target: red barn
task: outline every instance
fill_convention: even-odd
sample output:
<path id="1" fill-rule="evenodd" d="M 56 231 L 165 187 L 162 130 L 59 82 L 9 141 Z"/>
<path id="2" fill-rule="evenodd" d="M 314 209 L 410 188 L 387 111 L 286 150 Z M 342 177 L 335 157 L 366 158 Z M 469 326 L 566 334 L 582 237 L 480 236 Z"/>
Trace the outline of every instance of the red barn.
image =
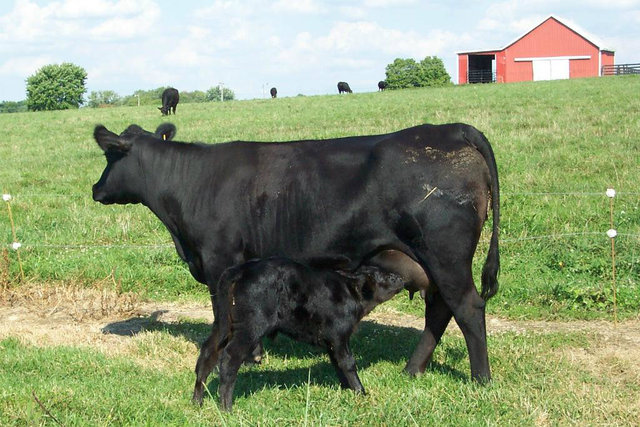
<path id="1" fill-rule="evenodd" d="M 603 65 L 614 65 L 614 50 L 604 48 L 596 38 L 554 16 L 550 16 L 534 28 L 501 49 L 493 49 L 458 53 L 458 68 L 459 84 L 485 82 L 512 82 L 546 80 L 600 76 Z"/>

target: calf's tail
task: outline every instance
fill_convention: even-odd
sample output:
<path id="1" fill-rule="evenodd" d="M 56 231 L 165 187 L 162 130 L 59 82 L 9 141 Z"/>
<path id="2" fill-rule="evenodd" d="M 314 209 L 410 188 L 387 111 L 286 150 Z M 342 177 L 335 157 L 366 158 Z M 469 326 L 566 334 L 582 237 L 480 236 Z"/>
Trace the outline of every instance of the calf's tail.
<path id="1" fill-rule="evenodd" d="M 238 274 L 235 269 L 229 267 L 222 275 L 217 285 L 216 296 L 214 299 L 214 313 L 217 326 L 217 338 L 216 349 L 220 350 L 226 345 L 232 334 L 232 322 L 231 313 L 234 300 L 233 293 Z"/>
<path id="2" fill-rule="evenodd" d="M 484 158 L 489 170 L 491 183 L 490 182 L 492 219 L 492 234 L 488 254 L 482 271 L 481 280 L 481 296 L 486 301 L 496 294 L 499 287 L 497 277 L 500 266 L 499 245 L 500 198 L 497 167 L 494 154 L 491 145 L 484 135 L 476 129 L 470 127 L 469 131 L 465 131 L 465 139 L 477 149 L 481 153 Z"/>

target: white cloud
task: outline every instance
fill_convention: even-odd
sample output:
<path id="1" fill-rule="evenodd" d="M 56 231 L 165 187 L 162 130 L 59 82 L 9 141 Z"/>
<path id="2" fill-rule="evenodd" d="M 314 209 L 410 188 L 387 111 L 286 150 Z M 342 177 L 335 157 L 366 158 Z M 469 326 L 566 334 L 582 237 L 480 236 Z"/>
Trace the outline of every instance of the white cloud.
<path id="1" fill-rule="evenodd" d="M 339 6 L 338 9 L 339 13 L 338 15 L 342 17 L 348 17 L 352 19 L 363 19 L 367 14 L 366 10 L 362 7 L 348 6 Z"/>
<path id="2" fill-rule="evenodd" d="M 75 39 L 82 40 L 89 36 L 101 39 L 121 39 L 142 36 L 155 24 L 160 12 L 156 3 L 152 0 L 118 0 L 114 1 L 100 0 L 91 1 L 81 0 L 66 0 L 48 3 L 42 6 L 29 0 L 17 0 L 12 10 L 0 18 L 0 40 L 12 42 L 25 42 L 45 44 L 52 44 L 61 39 Z"/>
<path id="3" fill-rule="evenodd" d="M 121 0 L 116 2 L 105 0 L 66 0 L 61 4 L 58 2 L 53 3 L 49 6 L 54 10 L 54 15 L 61 18 L 72 19 L 98 18 L 136 15 L 140 13 L 142 9 L 150 6 L 149 2 L 132 0 Z"/>
<path id="4" fill-rule="evenodd" d="M 325 10 L 319 3 L 314 0 L 278 0 L 273 4 L 273 8 L 277 11 L 290 13 L 313 14 L 321 13 Z"/>
<path id="5" fill-rule="evenodd" d="M 364 0 L 362 4 L 366 7 L 393 7 L 403 5 L 408 5 L 416 3 L 417 0 Z"/>
<path id="6" fill-rule="evenodd" d="M 31 75 L 43 66 L 54 62 L 51 57 L 47 55 L 31 57 L 30 56 L 22 57 L 16 57 L 10 58 L 0 65 L 0 75 L 9 76 L 9 75 L 16 76 L 25 76 Z"/>
<path id="7" fill-rule="evenodd" d="M 307 32 L 299 33 L 291 49 L 298 51 L 305 51 L 323 53 L 330 52 L 335 55 L 346 54 L 362 54 L 373 51 L 400 56 L 405 55 L 421 58 L 428 55 L 436 55 L 441 53 L 444 47 L 457 37 L 454 33 L 438 30 L 431 30 L 426 36 L 416 32 L 385 28 L 374 22 L 359 21 L 357 22 L 338 22 L 330 30 L 327 35 L 314 38 Z"/>

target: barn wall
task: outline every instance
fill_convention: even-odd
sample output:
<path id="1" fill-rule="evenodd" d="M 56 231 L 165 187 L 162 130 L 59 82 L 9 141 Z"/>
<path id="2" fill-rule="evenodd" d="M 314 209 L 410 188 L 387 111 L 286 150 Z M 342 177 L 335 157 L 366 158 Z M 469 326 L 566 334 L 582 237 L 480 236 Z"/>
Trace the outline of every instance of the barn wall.
<path id="1" fill-rule="evenodd" d="M 468 68 L 468 55 L 466 54 L 459 54 L 458 57 L 458 75 L 459 79 L 458 83 L 460 84 L 464 84 L 468 83 L 468 74 L 467 76 Z"/>
<path id="2" fill-rule="evenodd" d="M 607 65 L 611 66 L 614 65 L 614 52 L 608 51 L 602 51 L 601 54 L 602 59 L 601 60 L 601 64 L 602 66 Z"/>
<path id="3" fill-rule="evenodd" d="M 505 49 L 504 54 L 506 66 L 504 77 L 504 82 L 529 81 L 533 79 L 533 71 L 532 62 L 528 61 L 520 62 L 514 62 L 515 58 L 549 57 L 566 56 L 581 56 L 588 55 L 591 59 L 578 59 L 570 61 L 570 78 L 599 76 L 599 49 L 581 36 L 554 19 L 550 18 L 546 21 Z"/>

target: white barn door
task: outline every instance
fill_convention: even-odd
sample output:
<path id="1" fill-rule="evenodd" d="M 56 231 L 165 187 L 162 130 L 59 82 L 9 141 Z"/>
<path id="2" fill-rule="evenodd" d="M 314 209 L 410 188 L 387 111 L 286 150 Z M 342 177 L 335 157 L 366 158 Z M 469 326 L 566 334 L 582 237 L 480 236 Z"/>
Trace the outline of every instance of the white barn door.
<path id="1" fill-rule="evenodd" d="M 569 59 L 547 59 L 535 60 L 532 61 L 533 69 L 533 80 L 536 81 L 546 80 L 567 79 L 569 78 Z"/>

